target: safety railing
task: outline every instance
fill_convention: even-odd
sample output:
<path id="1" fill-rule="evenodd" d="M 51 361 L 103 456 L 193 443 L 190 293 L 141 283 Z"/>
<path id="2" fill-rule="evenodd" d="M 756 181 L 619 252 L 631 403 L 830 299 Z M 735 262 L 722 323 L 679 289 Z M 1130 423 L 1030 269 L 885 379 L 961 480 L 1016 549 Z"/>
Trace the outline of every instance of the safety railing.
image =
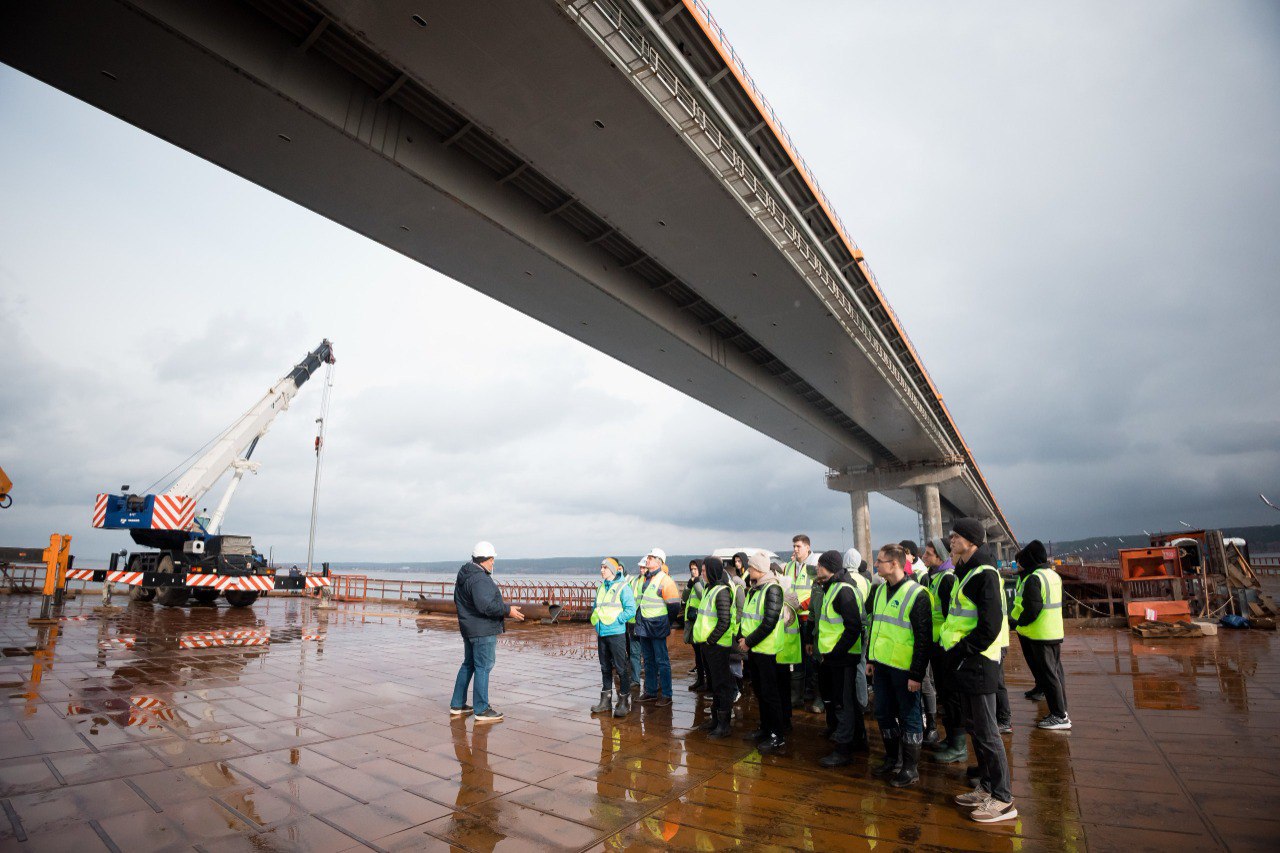
<path id="1" fill-rule="evenodd" d="M 497 583 L 504 600 L 511 604 L 555 604 L 561 607 L 561 619 L 572 618 L 583 619 L 588 617 L 593 606 L 597 582 L 586 579 L 579 581 L 504 580 Z M 387 602 L 414 602 L 419 596 L 427 598 L 453 598 L 454 581 L 432 581 L 359 576 L 363 599 Z M 345 589 L 350 575 L 333 574 L 335 599 L 339 589 Z"/>

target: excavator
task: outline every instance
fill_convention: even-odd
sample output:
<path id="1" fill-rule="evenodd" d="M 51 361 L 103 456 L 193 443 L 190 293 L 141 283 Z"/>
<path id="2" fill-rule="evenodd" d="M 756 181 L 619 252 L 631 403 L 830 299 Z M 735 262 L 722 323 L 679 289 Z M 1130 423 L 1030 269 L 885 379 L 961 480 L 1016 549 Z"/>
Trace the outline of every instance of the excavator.
<path id="1" fill-rule="evenodd" d="M 153 601 L 166 606 L 182 606 L 192 597 L 197 603 L 212 604 L 222 595 L 233 608 L 251 605 L 262 591 L 274 589 L 303 589 L 327 586 L 329 578 L 311 574 L 277 578 L 265 558 L 253 547 L 251 536 L 224 534 L 221 529 L 229 504 L 246 472 L 257 472 L 260 464 L 250 458 L 277 416 L 285 410 L 301 388 L 323 365 L 329 373 L 336 362 L 331 342 L 325 339 L 286 374 L 258 401 L 195 455 L 195 460 L 177 474 L 167 488 L 157 493 L 134 494 L 126 484 L 119 493 L 97 494 L 92 521 L 95 528 L 128 530 L 134 543 L 150 550 L 115 555 L 109 570 L 75 570 L 74 576 L 94 581 L 124 583 L 133 587 L 129 595 L 135 601 Z M 212 515 L 195 513 L 208 491 L 229 471 L 232 476 Z M 127 557 L 124 570 L 117 569 L 120 555 Z M 325 395 L 332 384 L 326 380 Z"/>

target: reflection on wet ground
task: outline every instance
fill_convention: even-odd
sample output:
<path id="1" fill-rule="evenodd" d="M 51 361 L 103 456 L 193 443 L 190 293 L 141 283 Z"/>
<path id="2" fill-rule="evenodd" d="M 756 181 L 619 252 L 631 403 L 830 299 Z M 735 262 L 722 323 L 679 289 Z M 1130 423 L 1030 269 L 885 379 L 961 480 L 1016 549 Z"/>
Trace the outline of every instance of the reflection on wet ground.
<path id="1" fill-rule="evenodd" d="M 1009 825 L 980 828 L 949 803 L 962 786 L 963 766 L 925 765 L 919 787 L 895 791 L 870 778 L 866 758 L 833 772 L 815 765 L 827 749 L 820 718 L 800 712 L 788 754 L 762 756 L 738 737 L 716 742 L 691 729 L 706 719 L 709 701 L 687 691 L 688 648 L 671 638 L 677 697 L 673 708 L 638 707 L 625 721 L 589 717 L 599 686 L 593 634 L 583 625 L 520 626 L 501 638 L 492 691 L 506 722 L 487 727 L 447 715 L 460 646 L 453 619 L 347 606 L 323 612 L 301 599 L 265 599 L 248 609 L 129 607 L 101 613 L 87 600 L 70 603 L 58 625 L 37 630 L 26 625 L 39 600 L 17 596 L 0 599 L 0 686 L 6 699 L 0 721 L 0 848 L 23 850 L 513 850 L 536 849 L 1071 850 L 1274 849 L 1280 832 L 1280 677 L 1270 633 L 1238 632 L 1192 641 L 1140 642 L 1119 631 L 1073 632 L 1064 650 L 1074 731 L 1042 733 L 1031 726 L 1044 707 L 1020 699 L 1031 682 L 1016 650 L 1007 665 L 1016 731 L 1008 741 L 1020 818 Z"/>

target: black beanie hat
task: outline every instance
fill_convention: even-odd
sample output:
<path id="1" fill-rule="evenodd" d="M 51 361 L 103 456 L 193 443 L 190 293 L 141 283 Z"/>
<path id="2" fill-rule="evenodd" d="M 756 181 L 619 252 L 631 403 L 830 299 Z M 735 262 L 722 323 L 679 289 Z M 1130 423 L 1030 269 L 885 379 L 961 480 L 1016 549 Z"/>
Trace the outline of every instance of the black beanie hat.
<path id="1" fill-rule="evenodd" d="M 983 545 L 986 540 L 985 526 L 976 518 L 962 518 L 955 521 L 952 526 L 952 532 L 956 533 L 974 545 L 979 546 Z"/>
<path id="2" fill-rule="evenodd" d="M 1039 540 L 1033 540 L 1017 553 L 1015 558 L 1020 568 L 1035 569 L 1044 566 L 1047 562 L 1047 553 L 1044 544 Z"/>
<path id="3" fill-rule="evenodd" d="M 707 556 L 703 561 L 703 571 L 708 581 L 713 585 L 719 582 L 724 577 L 724 570 L 722 560 L 713 556 Z"/>
<path id="4" fill-rule="evenodd" d="M 843 566 L 843 555 L 838 550 L 829 550 L 824 552 L 819 556 L 818 561 L 819 566 L 826 568 L 830 573 L 835 574 L 839 573 Z"/>

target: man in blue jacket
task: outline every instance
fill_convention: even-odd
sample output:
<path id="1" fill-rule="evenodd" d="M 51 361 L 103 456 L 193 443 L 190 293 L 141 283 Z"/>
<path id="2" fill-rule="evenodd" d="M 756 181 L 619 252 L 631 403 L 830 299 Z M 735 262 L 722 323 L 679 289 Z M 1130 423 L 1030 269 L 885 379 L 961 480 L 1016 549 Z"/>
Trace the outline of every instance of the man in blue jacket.
<path id="1" fill-rule="evenodd" d="M 473 547 L 471 561 L 461 567 L 455 581 L 454 598 L 460 631 L 464 641 L 464 659 L 457 676 L 449 714 L 465 716 L 473 711 L 473 707 L 466 702 L 468 688 L 474 675 L 474 711 L 476 723 L 501 722 L 502 714 L 490 706 L 488 694 L 489 675 L 495 663 L 497 636 L 504 631 L 504 618 L 524 621 L 524 616 L 516 605 L 507 606 L 491 576 L 496 555 L 493 545 L 482 540 Z"/>

